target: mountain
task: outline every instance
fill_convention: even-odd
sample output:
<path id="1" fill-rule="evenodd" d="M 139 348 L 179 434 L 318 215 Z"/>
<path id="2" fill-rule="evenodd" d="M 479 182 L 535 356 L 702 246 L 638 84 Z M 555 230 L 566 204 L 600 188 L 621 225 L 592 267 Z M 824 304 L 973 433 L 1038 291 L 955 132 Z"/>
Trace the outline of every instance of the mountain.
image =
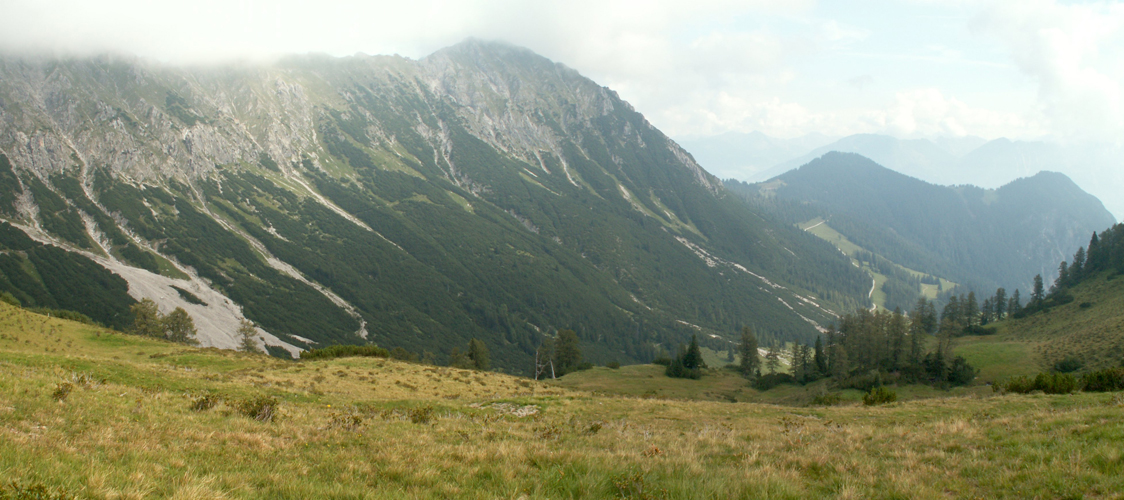
<path id="1" fill-rule="evenodd" d="M 763 338 L 809 340 L 840 311 L 867 304 L 868 279 L 828 244 L 745 204 L 617 95 L 566 67 L 511 45 L 470 40 L 416 61 L 399 57 L 289 57 L 269 65 L 175 67 L 116 57 L 69 59 L 4 58 L 0 65 L 0 217 L 35 243 L 66 250 L 67 269 L 97 264 L 127 283 L 129 297 L 116 296 L 112 314 L 127 325 L 130 301 L 151 297 L 165 310 L 182 306 L 195 319 L 204 346 L 235 347 L 238 320 L 253 319 L 265 344 L 278 356 L 329 344 L 371 342 L 433 355 L 440 361 L 475 337 L 490 346 L 494 364 L 512 372 L 527 372 L 542 338 L 563 327 L 578 331 L 588 361 L 642 361 L 699 333 L 702 342 L 720 347 L 744 325 L 755 325 Z M 17 280 L 11 264 L 0 287 L 32 306 L 67 307 L 30 292 L 36 286 L 61 293 L 53 268 L 40 267 Z M 28 242 L 12 242 L 3 255 L 21 255 Z M 95 318 L 93 305 L 76 309 Z"/>
<path id="2" fill-rule="evenodd" d="M 749 133 L 729 132 L 712 136 L 690 136 L 677 138 L 677 142 L 693 155 L 700 165 L 721 178 L 733 178 L 744 179 L 753 177 L 758 173 L 786 160 L 803 155 L 816 148 L 832 142 L 833 138 L 815 133 L 789 139 L 770 137 L 760 132 L 756 131 Z"/>
<path id="3" fill-rule="evenodd" d="M 807 220 L 819 216 L 857 245 L 905 267 L 965 284 L 981 293 L 999 287 L 1027 289 L 1033 275 L 1054 276 L 1059 263 L 1088 241 L 1088 235 L 1116 221 L 1096 197 L 1084 192 L 1062 173 L 1046 172 L 1015 180 L 997 189 L 984 189 L 972 186 L 938 186 L 892 171 L 865 157 L 851 153 L 832 152 L 767 182 L 755 185 L 756 196 L 773 197 L 802 205 L 814 213 L 800 213 L 796 218 Z"/>
<path id="4" fill-rule="evenodd" d="M 1124 199 L 1115 194 L 1124 186 L 1124 169 L 1119 168 L 1122 153 L 1120 145 L 1075 143 L 1068 144 L 1040 141 L 1026 141 L 1001 138 L 988 141 L 974 136 L 905 140 L 878 134 L 856 134 L 791 157 L 768 168 L 754 170 L 752 174 L 733 174 L 725 177 L 759 182 L 770 179 L 807 163 L 830 151 L 849 152 L 865 156 L 894 171 L 935 184 L 948 185 L 968 184 L 986 188 L 997 188 L 1015 178 L 1028 177 L 1044 170 L 1064 173 L 1084 189 L 1101 199 L 1109 211 L 1118 216 L 1124 213 Z M 707 144 L 701 142 L 688 149 L 700 157 L 709 152 Z"/>
<path id="5" fill-rule="evenodd" d="M 905 140 L 878 134 L 855 134 L 815 149 L 803 155 L 777 164 L 753 177 L 758 181 L 770 179 L 803 165 L 832 151 L 854 153 L 860 154 L 892 170 L 914 177 L 936 183 L 944 182 L 946 173 L 955 167 L 958 158 L 954 151 L 963 151 L 963 145 L 972 142 L 945 142 L 941 144 L 925 139 Z"/>

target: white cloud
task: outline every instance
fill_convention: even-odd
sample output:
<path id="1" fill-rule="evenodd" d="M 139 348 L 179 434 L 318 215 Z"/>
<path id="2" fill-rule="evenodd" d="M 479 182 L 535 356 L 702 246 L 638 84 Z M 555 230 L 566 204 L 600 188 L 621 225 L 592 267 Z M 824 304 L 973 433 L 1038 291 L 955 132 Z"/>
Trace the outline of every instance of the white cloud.
<path id="1" fill-rule="evenodd" d="M 1124 131 L 1124 86 L 1124 5 L 1113 3 L 1097 3 L 1065 5 L 1049 0 L 999 1 L 984 11 L 971 23 L 975 31 L 998 39 L 1003 43 L 1020 69 L 1037 81 L 1040 105 L 1055 135 L 1068 139 L 1098 139 L 1118 141 Z"/>

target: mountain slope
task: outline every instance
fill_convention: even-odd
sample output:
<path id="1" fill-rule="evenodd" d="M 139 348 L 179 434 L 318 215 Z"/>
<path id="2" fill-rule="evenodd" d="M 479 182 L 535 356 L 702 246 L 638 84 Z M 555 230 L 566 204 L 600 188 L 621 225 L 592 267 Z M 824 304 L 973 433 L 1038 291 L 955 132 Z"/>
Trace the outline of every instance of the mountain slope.
<path id="1" fill-rule="evenodd" d="M 1097 199 L 1081 190 L 1062 174 L 1046 172 L 1012 182 L 996 190 L 987 190 L 970 186 L 947 187 L 934 185 L 891 171 L 860 155 L 833 152 L 759 186 L 757 192 L 821 209 L 823 218 L 832 217 L 831 226 L 859 245 L 905 266 L 969 285 L 981 292 L 1001 287 L 1026 289 L 1033 274 L 1054 275 L 1058 264 L 1088 240 L 1088 234 L 1116 222 Z"/>
<path id="2" fill-rule="evenodd" d="M 577 329 L 590 361 L 643 360 L 695 333 L 719 345 L 744 325 L 756 325 L 765 336 L 809 339 L 840 310 L 865 304 L 866 279 L 829 245 L 746 207 L 686 153 L 613 93 L 567 68 L 518 47 L 471 40 L 416 61 L 395 57 L 292 57 L 269 66 L 173 68 L 114 58 L 57 61 L 14 59 L 0 60 L 0 147 L 12 165 L 0 199 L 2 215 L 35 238 L 78 252 L 125 277 L 133 298 L 152 297 L 166 307 L 193 306 L 209 325 L 199 328 L 205 344 L 232 347 L 238 318 L 252 318 L 276 353 L 327 344 L 370 342 L 443 356 L 474 337 L 487 342 L 499 367 L 525 372 L 542 337 L 561 327 Z M 208 305 L 194 304 L 176 288 L 187 290 Z"/>

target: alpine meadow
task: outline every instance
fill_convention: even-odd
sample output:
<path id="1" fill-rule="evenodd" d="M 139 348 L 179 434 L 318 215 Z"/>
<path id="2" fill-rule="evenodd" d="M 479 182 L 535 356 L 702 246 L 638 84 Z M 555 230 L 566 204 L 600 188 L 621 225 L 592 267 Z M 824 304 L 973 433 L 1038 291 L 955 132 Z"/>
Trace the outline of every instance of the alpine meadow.
<path id="1" fill-rule="evenodd" d="M 1120 223 L 1120 67 L 1124 16 L 1106 4 L 885 2 L 844 9 L 825 3 L 548 2 L 518 5 L 485 1 L 301 5 L 203 2 L 188 6 L 14 2 L 0 6 L 0 500 L 309 498 L 624 499 L 1124 498 L 1124 224 Z"/>

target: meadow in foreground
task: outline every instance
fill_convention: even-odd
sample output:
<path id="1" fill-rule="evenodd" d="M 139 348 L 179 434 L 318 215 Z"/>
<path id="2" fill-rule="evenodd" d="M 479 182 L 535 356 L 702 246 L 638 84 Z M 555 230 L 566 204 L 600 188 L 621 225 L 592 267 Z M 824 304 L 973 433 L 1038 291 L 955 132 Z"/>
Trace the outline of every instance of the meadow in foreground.
<path id="1" fill-rule="evenodd" d="M 63 496 L 106 498 L 797 498 L 820 497 L 853 498 L 1121 498 L 1124 494 L 1124 398 L 1119 394 L 973 396 L 919 400 L 882 406 L 788 407 L 746 403 L 698 402 L 599 396 L 503 375 L 363 358 L 291 363 L 257 355 L 185 347 L 44 317 L 4 305 L 0 310 L 0 478 L 0 496 L 40 485 Z"/>

